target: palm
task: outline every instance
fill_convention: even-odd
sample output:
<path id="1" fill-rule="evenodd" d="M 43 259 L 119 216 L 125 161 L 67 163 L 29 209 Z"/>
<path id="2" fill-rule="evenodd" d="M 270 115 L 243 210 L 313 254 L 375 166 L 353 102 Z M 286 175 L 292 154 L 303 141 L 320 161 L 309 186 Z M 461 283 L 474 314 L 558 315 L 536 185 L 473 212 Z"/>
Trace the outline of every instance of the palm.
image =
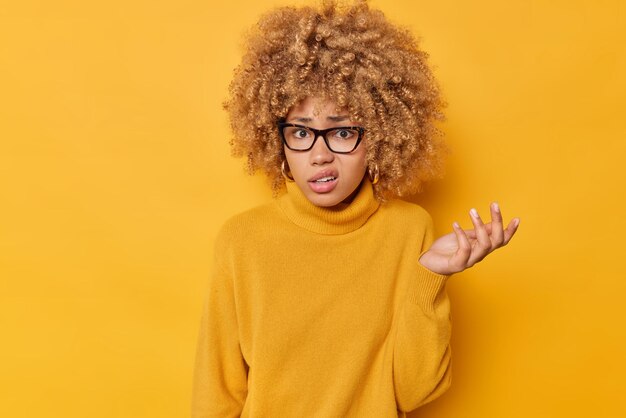
<path id="1" fill-rule="evenodd" d="M 420 257 L 419 262 L 431 271 L 441 274 L 447 275 L 462 271 L 470 267 L 480 261 L 496 249 L 506 245 L 515 233 L 519 224 L 519 218 L 514 218 L 505 229 L 503 229 L 502 218 L 499 208 L 496 204 L 491 204 L 491 211 L 492 222 L 484 224 L 476 212 L 473 209 L 471 218 L 475 229 L 464 230 L 455 222 L 454 231 L 435 240 L 429 249 Z"/>

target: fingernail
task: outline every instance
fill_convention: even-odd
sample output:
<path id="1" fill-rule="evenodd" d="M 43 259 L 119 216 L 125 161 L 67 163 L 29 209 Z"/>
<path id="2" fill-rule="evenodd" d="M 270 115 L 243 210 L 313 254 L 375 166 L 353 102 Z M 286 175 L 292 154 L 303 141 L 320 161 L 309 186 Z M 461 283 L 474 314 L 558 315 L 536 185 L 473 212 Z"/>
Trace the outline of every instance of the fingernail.
<path id="1" fill-rule="evenodd" d="M 453 227 L 456 228 L 460 228 L 460 226 L 456 221 L 454 222 L 453 223 Z"/>
<path id="2" fill-rule="evenodd" d="M 470 210 L 470 214 L 474 217 L 478 219 L 479 217 L 478 213 L 475 208 L 473 208 Z"/>
<path id="3" fill-rule="evenodd" d="M 493 202 L 493 207 L 496 212 L 500 212 L 500 210 L 499 206 L 497 202 Z"/>
<path id="4" fill-rule="evenodd" d="M 519 226 L 520 220 L 519 218 L 515 218 L 514 221 L 514 225 L 516 229 Z"/>

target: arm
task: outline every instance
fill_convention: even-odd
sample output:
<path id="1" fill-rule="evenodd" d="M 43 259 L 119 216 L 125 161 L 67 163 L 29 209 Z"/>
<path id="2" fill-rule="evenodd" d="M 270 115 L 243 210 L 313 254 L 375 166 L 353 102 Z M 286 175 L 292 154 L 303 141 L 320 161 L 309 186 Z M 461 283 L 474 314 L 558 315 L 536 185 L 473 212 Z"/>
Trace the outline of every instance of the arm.
<path id="1" fill-rule="evenodd" d="M 418 269 L 415 280 L 411 282 L 404 307 L 399 320 L 394 353 L 394 384 L 396 388 L 396 398 L 399 408 L 404 411 L 410 411 L 434 399 L 444 392 L 450 386 L 450 348 L 449 343 L 451 326 L 449 318 L 450 312 L 449 300 L 445 290 L 445 282 L 450 275 L 467 269 L 483 259 L 493 251 L 507 244 L 515 233 L 519 224 L 519 218 L 514 218 L 504 230 L 502 216 L 497 203 L 491 203 L 491 222 L 485 225 L 474 208 L 470 212 L 474 229 L 465 231 L 455 222 L 453 232 L 437 239 L 433 244 L 432 233 L 432 220 L 428 217 L 423 248 L 419 258 Z"/>
<path id="2" fill-rule="evenodd" d="M 417 266 L 416 276 L 411 279 L 405 301 L 398 320 L 394 350 L 393 371 L 396 400 L 399 409 L 406 412 L 413 410 L 441 395 L 451 384 L 451 362 L 450 339 L 451 332 L 450 305 L 445 286 L 448 276 L 434 273 L 416 262 Z M 432 220 L 428 216 L 422 252 L 432 244 Z"/>
<path id="3" fill-rule="evenodd" d="M 248 368 L 245 362 L 240 349 L 232 278 L 219 266 L 216 260 L 212 275 L 210 276 L 207 293 L 205 297 L 196 353 L 193 383 L 192 402 L 192 418 L 231 418 L 240 416 L 247 394 L 247 374 Z"/>

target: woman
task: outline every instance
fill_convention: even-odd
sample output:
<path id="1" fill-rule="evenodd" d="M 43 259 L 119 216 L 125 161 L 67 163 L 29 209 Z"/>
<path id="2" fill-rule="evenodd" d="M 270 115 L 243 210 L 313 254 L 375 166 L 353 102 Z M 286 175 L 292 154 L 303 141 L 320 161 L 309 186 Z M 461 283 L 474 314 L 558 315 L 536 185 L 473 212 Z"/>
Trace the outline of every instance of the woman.
<path id="1" fill-rule="evenodd" d="M 233 154 L 247 157 L 250 173 L 263 168 L 277 194 L 285 184 L 287 191 L 270 203 L 229 218 L 217 236 L 213 271 L 205 301 L 197 350 L 192 417 L 401 417 L 442 394 L 450 384 L 450 304 L 444 287 L 450 275 L 470 267 L 511 239 L 520 221 L 516 218 L 504 230 L 498 205 L 491 204 L 491 223 L 484 224 L 475 210 L 470 211 L 474 228 L 465 232 L 456 222 L 452 232 L 434 241 L 431 216 L 421 207 L 395 198 L 417 191 L 423 182 L 437 174 L 442 146 L 434 122 L 442 118 L 443 102 L 425 57 L 408 31 L 388 23 L 382 14 L 361 1 L 345 8 L 327 2 L 322 8 L 279 8 L 266 14 L 249 36 L 247 50 L 231 84 L 229 100 L 224 104 L 231 118 Z"/>

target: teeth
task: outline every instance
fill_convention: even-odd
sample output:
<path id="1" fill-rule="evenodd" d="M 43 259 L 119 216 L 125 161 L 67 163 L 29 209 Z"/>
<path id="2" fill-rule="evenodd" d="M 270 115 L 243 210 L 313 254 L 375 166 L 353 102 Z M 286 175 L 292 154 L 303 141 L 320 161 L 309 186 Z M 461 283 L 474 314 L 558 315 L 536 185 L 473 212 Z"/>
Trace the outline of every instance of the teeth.
<path id="1" fill-rule="evenodd" d="M 326 176 L 328 177 L 324 177 L 317 180 L 314 182 L 326 182 L 334 180 L 335 178 L 331 176 Z"/>

